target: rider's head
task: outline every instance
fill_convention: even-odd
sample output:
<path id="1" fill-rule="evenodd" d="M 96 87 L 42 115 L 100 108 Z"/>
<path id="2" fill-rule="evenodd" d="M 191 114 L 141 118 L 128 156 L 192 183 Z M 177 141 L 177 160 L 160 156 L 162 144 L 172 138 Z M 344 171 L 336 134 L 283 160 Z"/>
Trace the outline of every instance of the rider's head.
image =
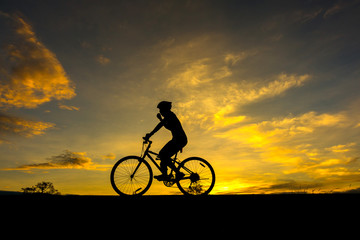
<path id="1" fill-rule="evenodd" d="M 157 106 L 158 109 L 159 107 L 160 113 L 169 112 L 171 109 L 171 102 L 165 101 L 161 101 Z"/>

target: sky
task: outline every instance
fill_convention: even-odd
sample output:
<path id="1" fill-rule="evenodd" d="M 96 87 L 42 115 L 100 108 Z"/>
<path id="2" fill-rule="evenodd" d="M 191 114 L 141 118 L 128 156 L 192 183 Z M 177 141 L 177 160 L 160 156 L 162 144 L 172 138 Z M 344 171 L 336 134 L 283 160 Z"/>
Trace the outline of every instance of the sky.
<path id="1" fill-rule="evenodd" d="M 131 1 L 87 0 L 37 1 L 1 0 L 0 8 L 0 190 L 17 191 L 43 181 L 49 181 L 63 194 L 116 194 L 111 187 L 109 178 L 111 169 L 115 162 L 124 156 L 140 154 L 143 136 L 152 130 L 157 123 L 158 102 L 165 100 L 173 102 L 173 110 L 182 123 L 189 141 L 179 159 L 195 156 L 206 158 L 215 169 L 216 181 L 212 194 L 263 194 L 291 192 L 324 193 L 354 191 L 360 189 L 360 31 L 360 0 L 226 1 L 185 0 Z M 154 142 L 152 150 L 157 151 L 171 138 L 170 132 L 164 128 L 151 138 Z M 154 181 L 147 194 L 180 194 L 179 189 L 166 187 L 160 182 Z"/>

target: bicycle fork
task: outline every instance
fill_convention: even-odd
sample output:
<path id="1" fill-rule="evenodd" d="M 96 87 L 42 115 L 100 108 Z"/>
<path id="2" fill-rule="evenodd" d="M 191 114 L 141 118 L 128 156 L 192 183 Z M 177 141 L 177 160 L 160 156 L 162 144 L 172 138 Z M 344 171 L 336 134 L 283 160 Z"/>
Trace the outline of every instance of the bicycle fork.
<path id="1" fill-rule="evenodd" d="M 130 176 L 131 181 L 132 181 L 134 177 L 142 162 L 143 161 L 139 161 L 139 162 L 134 171 Z M 136 195 L 138 191 L 140 191 L 142 188 L 141 187 L 137 189 L 133 192 L 133 195 Z"/>
<path id="2" fill-rule="evenodd" d="M 139 161 L 139 162 L 134 171 L 133 174 L 130 175 L 131 180 L 131 182 L 133 178 L 140 166 L 142 162 L 143 161 Z"/>

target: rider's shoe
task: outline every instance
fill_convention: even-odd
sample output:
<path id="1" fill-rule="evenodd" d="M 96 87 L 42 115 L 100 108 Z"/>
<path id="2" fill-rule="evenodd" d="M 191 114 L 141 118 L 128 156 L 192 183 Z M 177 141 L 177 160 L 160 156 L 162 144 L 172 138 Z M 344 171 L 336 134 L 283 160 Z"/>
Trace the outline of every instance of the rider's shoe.
<path id="1" fill-rule="evenodd" d="M 155 176 L 154 177 L 155 179 L 159 181 L 164 181 L 169 180 L 170 176 L 169 178 L 169 175 L 163 174 Z"/>

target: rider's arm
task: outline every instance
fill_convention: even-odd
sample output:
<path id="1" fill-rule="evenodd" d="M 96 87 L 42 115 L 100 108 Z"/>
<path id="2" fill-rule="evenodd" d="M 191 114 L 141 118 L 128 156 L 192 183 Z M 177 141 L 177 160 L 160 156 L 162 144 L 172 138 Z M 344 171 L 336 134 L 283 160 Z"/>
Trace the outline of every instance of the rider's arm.
<path id="1" fill-rule="evenodd" d="M 147 134 L 148 138 L 149 138 L 159 130 L 164 126 L 164 122 L 162 121 L 158 124 L 157 125 L 154 129 L 154 130 Z"/>

